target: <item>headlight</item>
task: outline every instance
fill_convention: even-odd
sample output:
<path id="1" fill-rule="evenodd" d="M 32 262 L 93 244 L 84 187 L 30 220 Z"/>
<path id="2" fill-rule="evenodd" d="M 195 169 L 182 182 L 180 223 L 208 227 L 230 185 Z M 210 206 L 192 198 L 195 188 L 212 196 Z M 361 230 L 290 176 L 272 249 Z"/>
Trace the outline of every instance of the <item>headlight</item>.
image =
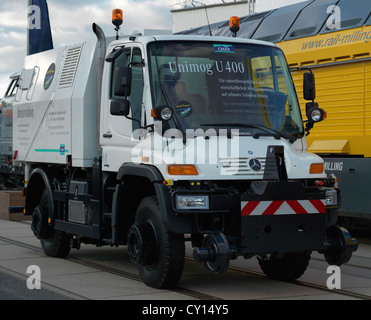
<path id="1" fill-rule="evenodd" d="M 173 111 L 170 107 L 166 106 L 159 106 L 161 107 L 157 107 L 151 110 L 151 116 L 157 120 L 165 121 L 169 121 L 173 116 Z"/>
<path id="2" fill-rule="evenodd" d="M 339 204 L 338 195 L 336 190 L 334 189 L 327 188 L 326 191 L 326 206 L 338 206 Z"/>
<path id="3" fill-rule="evenodd" d="M 313 122 L 317 122 L 321 121 L 323 116 L 319 109 L 314 109 L 311 113 L 311 119 Z"/>
<path id="4" fill-rule="evenodd" d="M 202 209 L 203 210 L 208 210 L 209 208 L 209 196 L 207 195 L 177 195 L 176 198 L 176 209 L 181 210 L 198 210 Z"/>

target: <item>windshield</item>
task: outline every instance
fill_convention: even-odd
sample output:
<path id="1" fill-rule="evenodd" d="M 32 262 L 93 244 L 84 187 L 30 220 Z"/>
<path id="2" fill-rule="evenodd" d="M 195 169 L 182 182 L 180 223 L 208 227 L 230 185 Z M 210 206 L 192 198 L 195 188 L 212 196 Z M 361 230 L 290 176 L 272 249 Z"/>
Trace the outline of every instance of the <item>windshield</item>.
<path id="1" fill-rule="evenodd" d="M 155 106 L 169 105 L 173 110 L 176 117 L 170 126 L 180 126 L 184 129 L 213 128 L 228 127 L 239 130 L 240 135 L 251 135 L 266 127 L 297 138 L 303 136 L 303 127 L 301 114 L 294 86 L 282 51 L 276 47 L 237 43 L 187 42 L 176 41 L 172 42 L 157 42 L 149 44 L 149 50 L 152 92 L 152 97 Z"/>

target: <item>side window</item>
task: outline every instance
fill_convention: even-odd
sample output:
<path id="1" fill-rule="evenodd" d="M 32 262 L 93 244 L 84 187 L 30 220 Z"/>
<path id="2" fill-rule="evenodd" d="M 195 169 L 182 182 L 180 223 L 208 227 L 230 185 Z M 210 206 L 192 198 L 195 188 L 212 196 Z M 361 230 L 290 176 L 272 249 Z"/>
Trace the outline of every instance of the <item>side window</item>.
<path id="1" fill-rule="evenodd" d="M 125 51 L 114 61 L 114 62 L 112 65 L 112 70 L 111 89 L 111 99 L 119 99 L 123 97 L 116 96 L 114 95 L 114 91 L 113 84 L 115 80 L 116 75 L 114 71 L 115 71 L 115 68 L 119 66 L 122 67 L 128 67 L 131 60 L 131 50 L 129 49 Z"/>
<path id="2" fill-rule="evenodd" d="M 136 119 L 140 121 L 142 120 L 142 112 L 143 90 L 144 83 L 143 78 L 143 67 L 141 63 L 142 61 L 142 57 L 140 49 L 134 47 L 132 58 L 132 83 L 131 94 L 129 100 L 131 104 L 131 108 L 132 118 Z M 132 121 L 133 131 L 137 129 L 139 125 L 136 121 Z"/>
<path id="3" fill-rule="evenodd" d="M 18 81 L 20 79 L 16 78 L 18 79 L 13 79 L 11 83 L 8 88 L 7 92 L 6 93 L 6 97 L 14 96 L 16 93 Z"/>
<path id="4" fill-rule="evenodd" d="M 117 66 L 124 67 L 130 67 L 132 70 L 132 78 L 131 95 L 127 98 L 130 102 L 131 117 L 141 122 L 142 118 L 142 111 L 143 89 L 144 82 L 143 79 L 143 67 L 141 63 L 142 57 L 141 50 L 138 48 L 134 48 L 123 52 L 118 59 L 117 58 L 113 64 L 113 71 L 114 71 Z M 132 131 L 136 130 L 139 126 L 138 122 L 132 120 Z M 115 96 L 113 90 L 113 86 L 111 86 L 111 99 L 120 99 L 124 98 Z M 115 83 L 114 82 L 115 73 L 112 72 L 112 79 L 111 84 Z"/>

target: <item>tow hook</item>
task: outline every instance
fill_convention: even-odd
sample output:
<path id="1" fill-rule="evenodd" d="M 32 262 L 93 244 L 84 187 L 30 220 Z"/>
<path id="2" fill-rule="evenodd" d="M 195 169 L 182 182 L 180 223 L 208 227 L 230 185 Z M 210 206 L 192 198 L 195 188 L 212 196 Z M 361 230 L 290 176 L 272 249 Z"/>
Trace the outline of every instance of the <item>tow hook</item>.
<path id="1" fill-rule="evenodd" d="M 230 250 L 228 241 L 225 235 L 222 232 L 216 231 L 204 237 L 202 247 L 198 247 L 194 249 L 193 254 L 194 259 L 204 263 L 207 269 L 213 273 L 222 274 L 227 271 L 229 266 L 230 254 Z"/>
<path id="2" fill-rule="evenodd" d="M 327 228 L 326 232 L 327 236 L 327 240 L 323 244 L 326 248 L 324 254 L 326 261 L 331 265 L 335 265 L 339 266 L 343 264 L 348 262 L 352 256 L 352 253 L 356 251 L 358 247 L 358 243 L 356 239 L 351 237 L 351 236 L 347 229 L 334 225 Z"/>

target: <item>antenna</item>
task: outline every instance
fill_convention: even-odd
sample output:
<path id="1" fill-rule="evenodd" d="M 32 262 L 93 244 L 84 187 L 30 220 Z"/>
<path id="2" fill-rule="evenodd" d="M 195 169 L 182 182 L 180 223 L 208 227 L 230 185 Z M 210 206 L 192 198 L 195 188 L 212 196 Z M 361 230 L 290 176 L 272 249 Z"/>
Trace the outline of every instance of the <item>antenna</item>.
<path id="1" fill-rule="evenodd" d="M 204 5 L 205 11 L 208 25 L 210 36 L 213 36 L 212 33 L 210 24 L 208 14 L 207 7 L 205 3 Z"/>

